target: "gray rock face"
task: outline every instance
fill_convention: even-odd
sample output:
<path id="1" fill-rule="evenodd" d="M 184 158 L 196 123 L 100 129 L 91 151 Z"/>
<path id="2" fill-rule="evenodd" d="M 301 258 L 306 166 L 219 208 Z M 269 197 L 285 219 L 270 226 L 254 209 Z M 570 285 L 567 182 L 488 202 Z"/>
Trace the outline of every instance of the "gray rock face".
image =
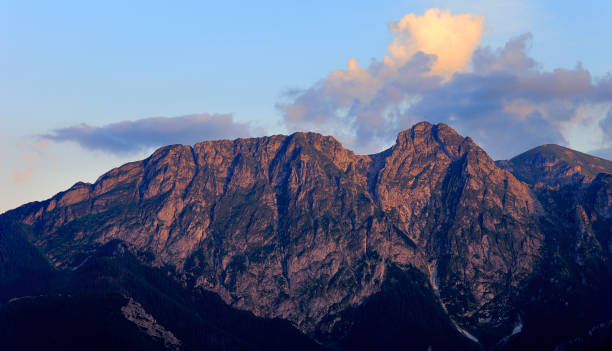
<path id="1" fill-rule="evenodd" d="M 156 340 L 159 340 L 167 349 L 175 351 L 180 349 L 181 342 L 169 331 L 157 322 L 154 317 L 145 310 L 140 303 L 132 299 L 129 299 L 127 304 L 120 309 L 125 318 L 135 324 L 148 335 Z"/>
<path id="2" fill-rule="evenodd" d="M 542 218 L 552 218 L 550 207 L 528 184 L 518 181 L 511 172 L 499 168 L 491 158 L 469 138 L 462 137 L 445 124 L 420 123 L 399 134 L 394 147 L 375 155 L 356 155 L 333 138 L 313 133 L 299 133 L 259 138 L 203 142 L 192 146 L 174 145 L 161 148 L 145 160 L 129 163 L 103 175 L 93 184 L 80 183 L 46 201 L 26 205 L 10 213 L 36 229 L 35 242 L 58 267 L 76 267 L 93 248 L 116 238 L 155 255 L 152 264 L 173 266 L 184 284 L 217 292 L 226 303 L 262 316 L 288 319 L 308 334 L 331 332 L 335 323 L 321 323 L 325 317 L 358 305 L 380 290 L 389 267 L 415 267 L 427 276 L 447 312 L 458 326 L 470 332 L 483 328 L 499 328 L 516 323 L 509 302 L 541 261 L 545 235 L 541 225 Z M 576 213 L 579 218 L 597 216 L 599 223 L 608 223 L 612 209 L 609 183 L 592 190 L 593 211 Z M 590 220 L 584 220 L 584 240 L 590 240 Z M 597 244 L 609 252 L 610 240 L 603 247 L 596 236 Z"/>

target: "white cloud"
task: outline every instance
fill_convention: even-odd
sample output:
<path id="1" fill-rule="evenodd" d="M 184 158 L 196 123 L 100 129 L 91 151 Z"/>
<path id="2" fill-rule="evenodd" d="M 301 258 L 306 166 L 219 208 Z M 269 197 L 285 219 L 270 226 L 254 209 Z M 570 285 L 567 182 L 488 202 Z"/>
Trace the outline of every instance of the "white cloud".
<path id="1" fill-rule="evenodd" d="M 385 56 L 382 61 L 395 67 L 401 67 L 419 51 L 437 57 L 431 69 L 431 74 L 441 75 L 449 79 L 455 72 L 467 70 L 473 52 L 480 42 L 483 32 L 483 23 L 484 17 L 467 14 L 452 15 L 450 10 L 442 10 L 433 8 L 426 11 L 422 17 L 414 14 L 408 14 L 399 21 L 390 23 L 389 30 L 396 36 L 387 49 L 392 56 Z"/>

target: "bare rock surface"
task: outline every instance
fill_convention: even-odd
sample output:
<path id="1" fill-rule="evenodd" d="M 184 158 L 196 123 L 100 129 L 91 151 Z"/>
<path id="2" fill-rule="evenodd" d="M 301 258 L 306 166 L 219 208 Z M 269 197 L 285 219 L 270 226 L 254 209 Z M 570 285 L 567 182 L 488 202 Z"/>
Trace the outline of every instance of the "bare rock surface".
<path id="1" fill-rule="evenodd" d="M 140 303 L 130 298 L 127 304 L 120 309 L 125 318 L 137 325 L 142 330 L 151 337 L 161 341 L 166 348 L 170 350 L 179 350 L 181 343 L 173 334 L 157 322 L 154 317 L 145 310 Z"/>

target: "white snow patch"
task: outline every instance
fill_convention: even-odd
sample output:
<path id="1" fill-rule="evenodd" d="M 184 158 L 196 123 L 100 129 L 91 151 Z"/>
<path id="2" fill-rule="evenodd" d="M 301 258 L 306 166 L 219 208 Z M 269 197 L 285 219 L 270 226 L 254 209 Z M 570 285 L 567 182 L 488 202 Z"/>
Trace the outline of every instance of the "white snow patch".
<path id="1" fill-rule="evenodd" d="M 469 339 L 477 343 L 479 343 L 479 341 L 476 337 L 471 334 L 466 330 L 460 327 L 455 321 L 451 319 L 456 329 L 462 334 Z"/>
<path id="2" fill-rule="evenodd" d="M 437 262 L 433 265 L 431 273 L 431 282 L 433 287 L 437 292 L 439 289 L 438 282 L 437 269 Z"/>
<path id="3" fill-rule="evenodd" d="M 85 258 L 80 264 L 75 267 L 72 268 L 72 271 L 75 271 L 79 269 L 86 263 L 87 263 L 91 256 L 89 256 Z"/>
<path id="4" fill-rule="evenodd" d="M 511 337 L 522 332 L 523 326 L 522 320 L 521 319 L 519 315 L 517 321 L 514 325 L 512 330 L 510 334 L 507 335 L 498 341 L 493 348 L 495 350 L 502 349 L 504 345 L 508 342 Z"/>
<path id="5" fill-rule="evenodd" d="M 442 300 L 439 295 L 439 285 L 437 267 L 437 262 L 434 263 L 430 268 L 431 283 L 434 290 L 438 296 L 441 305 L 456 329 L 463 335 L 467 338 L 476 343 L 480 344 L 479 340 L 465 329 L 461 328 L 455 320 L 451 318 L 446 306 Z"/>
<path id="6" fill-rule="evenodd" d="M 521 319 L 520 316 L 512 331 L 510 335 L 508 336 L 512 336 L 517 334 L 521 332 L 523 328 L 523 324 Z"/>

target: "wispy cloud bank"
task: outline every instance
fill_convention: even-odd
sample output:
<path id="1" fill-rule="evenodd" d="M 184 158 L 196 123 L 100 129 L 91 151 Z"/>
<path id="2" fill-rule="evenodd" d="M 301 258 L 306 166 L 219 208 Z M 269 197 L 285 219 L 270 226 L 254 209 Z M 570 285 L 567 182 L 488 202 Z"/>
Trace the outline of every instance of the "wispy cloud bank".
<path id="1" fill-rule="evenodd" d="M 464 134 L 470 135 L 495 157 L 506 158 L 543 143 L 568 144 L 567 130 L 582 124 L 599 125 L 605 137 L 600 141 L 602 147 L 612 146 L 612 122 L 588 111 L 607 111 L 612 105 L 612 75 L 596 80 L 579 63 L 575 68 L 545 71 L 527 54 L 532 35 L 526 34 L 511 40 L 502 48 L 495 50 L 488 47 L 478 47 L 482 31 L 482 17 L 466 14 L 454 15 L 449 12 L 431 9 L 422 16 L 411 14 L 389 26 L 395 36 L 388 49 L 390 55 L 363 68 L 356 60 L 350 58 L 346 69 L 334 71 L 309 88 L 288 93 L 285 102 L 278 105 L 289 129 L 312 129 L 327 133 L 339 135 L 344 142 L 362 152 L 373 152 L 393 140 L 397 132 L 421 120 L 448 123 Z"/>
<path id="2" fill-rule="evenodd" d="M 137 120 L 114 123 L 102 126 L 91 126 L 85 123 L 65 128 L 57 129 L 48 134 L 40 135 L 44 139 L 58 142 L 69 141 L 76 142 L 82 147 L 89 150 L 98 150 L 118 154 L 131 153 L 149 148 L 171 144 L 192 144 L 203 140 L 220 139 L 229 139 L 250 136 L 252 132 L 251 124 L 235 122 L 230 114 L 195 114 L 176 117 L 164 117 L 146 118 Z"/>
<path id="3" fill-rule="evenodd" d="M 612 107 L 608 112 L 607 117 L 599 121 L 599 127 L 601 128 L 603 135 L 604 144 L 606 147 L 593 151 L 593 154 L 607 159 L 612 160 Z"/>
<path id="4" fill-rule="evenodd" d="M 608 112 L 607 116 L 599 122 L 599 126 L 600 126 L 603 132 L 604 136 L 604 140 L 608 143 L 612 144 L 612 110 L 611 108 Z"/>

